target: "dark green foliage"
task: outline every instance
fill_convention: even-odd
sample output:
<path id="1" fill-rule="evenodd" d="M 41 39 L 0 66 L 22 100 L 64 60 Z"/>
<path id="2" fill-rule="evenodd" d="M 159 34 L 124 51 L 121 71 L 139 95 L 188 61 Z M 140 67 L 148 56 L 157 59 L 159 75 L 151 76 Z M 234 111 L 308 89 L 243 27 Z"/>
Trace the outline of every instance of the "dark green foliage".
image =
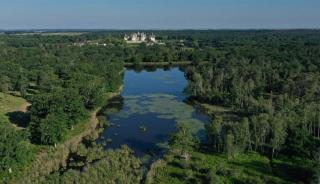
<path id="1" fill-rule="evenodd" d="M 10 78 L 8 76 L 2 75 L 0 78 L 0 92 L 7 92 L 12 89 Z"/>
<path id="2" fill-rule="evenodd" d="M 32 105 L 31 110 L 31 122 L 29 126 L 32 141 L 36 143 L 47 144 L 53 144 L 62 141 L 65 133 L 72 129 L 73 126 L 83 121 L 88 117 L 88 110 L 92 110 L 101 105 L 105 100 L 105 93 L 117 90 L 122 82 L 122 77 L 121 72 L 123 68 L 122 62 L 115 59 L 106 57 L 106 50 L 97 49 L 90 47 L 81 48 L 73 47 L 69 47 L 61 43 L 70 43 L 69 39 L 62 37 L 49 37 L 45 38 L 37 37 L 21 37 L 11 38 L 4 36 L 0 38 L 6 40 L 8 45 L 4 48 L 0 50 L 0 67 L 1 81 L 0 90 L 5 92 L 14 91 L 20 92 L 21 96 L 26 97 Z M 43 45 L 34 44 L 38 42 L 46 42 L 51 44 Z M 32 41 L 26 45 L 25 40 Z M 118 62 L 113 64 L 111 60 Z"/>
<path id="3" fill-rule="evenodd" d="M 243 118 L 243 120 L 235 125 L 233 128 L 233 132 L 235 137 L 235 145 L 237 145 L 238 149 L 238 151 L 243 153 L 245 151 L 249 149 L 250 151 L 251 147 L 251 142 L 250 125 L 249 121 L 247 118 Z"/>
<path id="4" fill-rule="evenodd" d="M 14 86 L 14 90 L 20 92 L 21 96 L 25 98 L 27 97 L 28 79 L 27 81 L 27 78 L 25 76 L 21 75 L 17 80 Z"/>
<path id="5" fill-rule="evenodd" d="M 269 156 L 272 167 L 274 157 L 284 157 L 297 158 L 308 161 L 315 162 L 314 158 L 319 147 L 320 127 L 320 113 L 319 109 L 320 93 L 319 73 L 320 69 L 320 39 L 310 40 L 318 33 L 314 32 L 304 35 L 294 31 L 289 32 L 285 37 L 282 32 L 263 32 L 256 32 L 256 36 L 250 33 L 242 38 L 237 38 L 233 36 L 226 37 L 219 35 L 219 57 L 210 63 L 189 67 L 185 75 L 189 80 L 187 91 L 199 100 L 228 107 L 234 111 L 242 121 L 236 120 L 222 120 L 216 117 L 214 122 L 205 126 L 210 146 L 215 152 L 225 152 L 234 156 L 236 152 L 245 152 L 249 150 L 253 150 Z M 243 34 L 238 32 L 238 36 Z"/>
<path id="6" fill-rule="evenodd" d="M 206 125 L 206 133 L 208 141 L 208 143 L 213 147 L 211 148 L 217 152 L 221 152 L 223 149 L 223 140 L 221 136 L 222 128 L 223 128 L 222 121 L 223 121 L 221 117 L 216 117 L 215 120 L 210 123 Z"/>
<path id="7" fill-rule="evenodd" d="M 227 154 L 228 159 L 231 159 L 235 157 L 236 155 L 237 150 L 236 149 L 235 142 L 234 144 L 235 140 L 234 135 L 232 133 L 228 133 L 226 134 L 225 143 L 225 150 Z"/>
<path id="8" fill-rule="evenodd" d="M 31 115 L 31 122 L 29 128 L 33 142 L 38 142 L 44 144 L 50 144 L 52 145 L 59 142 L 63 140 L 64 135 L 67 130 L 72 128 L 72 126 L 82 121 L 88 116 L 87 111 L 80 95 L 77 89 L 71 88 L 64 89 L 56 89 L 49 93 L 44 93 L 33 96 L 31 101 L 32 105 L 30 109 Z"/>
<path id="9" fill-rule="evenodd" d="M 198 142 L 194 136 L 193 136 L 191 131 L 189 127 L 183 123 L 181 123 L 177 125 L 177 129 L 175 133 L 172 134 L 169 143 L 170 145 L 172 150 L 177 150 L 179 156 L 187 160 L 189 159 L 189 152 L 192 151 L 197 142 Z"/>
<path id="10" fill-rule="evenodd" d="M 17 132 L 14 128 L 6 126 L 0 125 L 0 132 L 1 130 L 0 139 L 0 173 L 7 175 L 13 174 L 22 167 L 26 165 L 32 158 L 33 154 L 31 146 L 27 141 L 27 137 L 25 133 L 23 132 Z"/>
<path id="11" fill-rule="evenodd" d="M 67 130 L 67 118 L 63 111 L 61 110 L 57 110 L 57 112 L 52 113 L 48 114 L 46 118 L 45 119 L 41 119 L 37 128 L 35 129 L 39 130 L 35 132 L 31 132 L 34 134 L 31 135 L 33 139 L 38 138 L 39 135 L 40 137 L 40 143 L 49 145 L 53 145 L 63 140 L 63 137 Z M 34 126 L 31 127 L 34 128 Z M 36 134 L 38 135 L 33 135 Z"/>
<path id="12" fill-rule="evenodd" d="M 73 88 L 67 88 L 67 89 L 63 91 L 64 101 L 63 111 L 67 117 L 69 121 L 69 123 L 67 124 L 69 128 L 74 125 L 82 121 L 83 120 L 87 117 L 87 110 L 86 110 L 81 97 L 79 94 L 78 90 Z"/>
<path id="13" fill-rule="evenodd" d="M 74 81 L 71 81 L 71 85 L 76 83 L 75 87 L 79 89 L 79 94 L 81 95 L 84 106 L 89 109 L 92 109 L 96 107 L 101 104 L 101 100 L 103 100 L 103 94 L 105 94 L 104 87 L 104 81 L 100 78 L 93 75 L 89 75 L 77 74 L 74 77 Z"/>
<path id="14" fill-rule="evenodd" d="M 122 83 L 122 75 L 123 65 L 121 61 L 114 63 L 110 60 L 117 61 L 112 56 L 107 54 L 108 49 L 98 50 L 92 47 L 80 48 L 68 46 L 72 43 L 78 41 L 79 38 L 75 38 L 59 36 L 48 37 L 28 36 L 7 36 L 5 35 L 0 37 L 0 42 L 4 43 L 0 49 L 0 91 L 17 95 L 20 95 L 25 98 L 31 103 L 30 112 L 31 119 L 27 129 L 23 131 L 27 135 L 21 136 L 20 130 L 10 129 L 1 129 L 0 163 L 1 172 L 10 176 L 15 176 L 18 168 L 25 166 L 34 155 L 30 150 L 33 145 L 29 143 L 30 141 L 37 144 L 54 145 L 64 140 L 77 124 L 86 122 L 89 116 L 89 112 L 105 101 L 106 93 L 116 91 Z M 9 173 L 9 168 L 11 168 L 12 174 Z"/>
<path id="15" fill-rule="evenodd" d="M 88 117 L 88 112 L 101 105 L 104 101 L 106 92 L 115 92 L 122 83 L 123 63 L 132 63 L 136 65 L 142 62 L 161 62 L 192 61 L 194 65 L 188 68 L 185 75 L 189 81 L 186 91 L 198 99 L 206 102 L 228 106 L 238 118 L 229 120 L 215 115 L 214 121 L 206 125 L 209 149 L 217 153 L 228 153 L 230 162 L 243 153 L 253 150 L 268 156 L 271 162 L 271 168 L 275 173 L 280 164 L 273 160 L 284 157 L 314 163 L 320 144 L 320 72 L 320 32 L 316 30 L 255 31 L 154 31 L 165 45 L 128 45 L 121 39 L 125 32 L 100 32 L 71 37 L 63 36 L 41 36 L 37 35 L 25 36 L 0 35 L 0 92 L 19 94 L 31 102 L 31 121 L 25 135 L 19 131 L 3 128 L 0 134 L 0 166 L 3 171 L 22 165 L 31 159 L 27 141 L 29 137 L 34 143 L 53 145 L 64 140 L 65 135 L 76 125 L 80 123 Z M 109 182 L 122 183 L 137 183 L 136 177 L 140 179 L 141 173 L 135 170 L 141 166 L 131 157 L 129 151 L 114 152 L 108 155 L 115 160 L 105 160 L 94 166 L 88 166 L 89 176 L 70 171 L 65 176 L 67 181 L 74 182 L 74 178 L 82 178 L 86 181 L 100 179 L 97 173 L 107 173 L 103 177 L 111 178 Z M 232 178 L 234 183 L 260 183 L 264 182 L 277 183 L 271 179 L 266 180 L 262 177 L 240 177 L 237 171 L 231 171 L 225 166 L 203 171 L 197 164 L 191 165 L 185 163 L 180 166 L 186 169 L 180 176 L 190 183 L 194 183 L 205 178 L 212 183 L 221 183 L 223 177 Z M 198 146 L 188 128 L 179 126 L 171 141 L 171 146 L 187 159 L 192 151 Z M 107 46 L 86 45 L 81 48 L 72 44 L 88 40 L 107 44 Z M 134 169 L 127 169 L 127 163 L 131 163 Z M 116 154 L 130 159 L 119 159 Z M 119 174 L 109 168 L 122 171 Z M 52 183 L 60 181 L 55 178 Z"/>

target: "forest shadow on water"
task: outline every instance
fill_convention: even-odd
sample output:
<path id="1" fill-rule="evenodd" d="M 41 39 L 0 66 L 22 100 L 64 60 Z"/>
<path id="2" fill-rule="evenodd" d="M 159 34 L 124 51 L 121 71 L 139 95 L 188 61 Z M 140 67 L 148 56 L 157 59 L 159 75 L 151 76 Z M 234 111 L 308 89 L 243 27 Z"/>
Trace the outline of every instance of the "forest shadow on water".
<path id="1" fill-rule="evenodd" d="M 177 123 L 183 123 L 189 126 L 192 130 L 194 134 L 199 136 L 200 138 L 204 136 L 204 124 L 210 121 L 210 117 L 206 115 L 203 111 L 196 106 L 190 103 L 185 103 L 188 96 L 185 92 L 188 82 L 185 77 L 184 72 L 184 68 L 172 67 L 174 68 L 162 68 L 150 68 L 137 70 L 129 69 L 125 70 L 124 84 L 124 88 L 121 95 L 109 101 L 108 105 L 99 113 L 99 116 L 105 116 L 105 120 L 109 122 L 109 126 L 106 128 L 97 141 L 98 144 L 104 144 L 105 149 L 115 148 L 119 148 L 123 145 L 127 145 L 134 150 L 136 156 L 143 157 L 147 155 L 152 156 L 160 156 L 164 154 L 168 148 L 167 143 L 171 133 L 174 132 Z"/>
<path id="2" fill-rule="evenodd" d="M 124 81 L 124 89 L 121 94 L 109 100 L 107 104 L 96 114 L 101 124 L 98 137 L 85 138 L 82 142 L 82 146 L 75 151 L 71 152 L 67 160 L 67 165 L 60 169 L 60 175 L 69 170 L 77 170 L 81 172 L 87 165 L 94 164 L 100 159 L 99 154 L 102 150 L 118 149 L 125 145 L 134 151 L 134 155 L 141 158 L 146 167 L 158 158 L 163 156 L 168 149 L 168 142 L 171 133 L 175 131 L 176 123 L 183 123 L 189 126 L 194 134 L 200 137 L 204 137 L 204 125 L 212 119 L 201 109 L 195 105 L 186 101 L 188 97 L 184 92 L 188 82 L 185 78 L 183 70 L 176 67 L 169 69 L 141 70 L 142 71 L 130 70 L 126 70 Z"/>

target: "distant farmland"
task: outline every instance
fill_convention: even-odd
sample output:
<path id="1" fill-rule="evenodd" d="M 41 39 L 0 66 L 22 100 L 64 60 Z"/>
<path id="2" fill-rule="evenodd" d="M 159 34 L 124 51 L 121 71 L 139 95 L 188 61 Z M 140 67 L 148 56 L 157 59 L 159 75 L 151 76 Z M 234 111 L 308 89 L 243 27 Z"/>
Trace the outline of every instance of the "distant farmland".
<path id="1" fill-rule="evenodd" d="M 14 35 L 35 35 L 50 36 L 76 36 L 88 33 L 86 32 L 46 32 L 42 33 L 32 32 L 28 32 L 24 33 L 18 33 Z"/>

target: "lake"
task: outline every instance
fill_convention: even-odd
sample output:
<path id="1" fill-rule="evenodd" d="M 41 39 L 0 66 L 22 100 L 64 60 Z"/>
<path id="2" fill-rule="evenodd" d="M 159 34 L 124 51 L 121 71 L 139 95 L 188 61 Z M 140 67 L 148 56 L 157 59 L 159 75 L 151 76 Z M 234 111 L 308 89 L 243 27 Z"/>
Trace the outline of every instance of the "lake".
<path id="1" fill-rule="evenodd" d="M 209 122 L 210 118 L 199 109 L 185 102 L 188 96 L 184 91 L 188 83 L 182 70 L 177 67 L 169 69 L 164 69 L 160 68 L 153 71 L 142 70 L 138 71 L 126 69 L 124 79 L 124 88 L 120 96 L 111 100 L 103 113 L 111 124 L 105 130 L 97 141 L 99 143 L 107 142 L 105 149 L 118 148 L 122 145 L 127 145 L 134 150 L 137 156 L 144 156 L 148 154 L 153 155 L 159 155 L 165 152 L 168 146 L 167 143 L 170 135 L 175 129 L 177 123 L 185 123 L 190 127 L 195 135 L 204 136 L 204 124 Z"/>

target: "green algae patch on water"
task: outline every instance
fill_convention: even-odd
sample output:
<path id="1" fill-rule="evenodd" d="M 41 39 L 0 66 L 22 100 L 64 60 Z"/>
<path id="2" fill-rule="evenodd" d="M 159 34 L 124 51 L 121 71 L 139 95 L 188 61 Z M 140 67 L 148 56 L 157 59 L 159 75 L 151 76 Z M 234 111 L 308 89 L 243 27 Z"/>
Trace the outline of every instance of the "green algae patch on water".
<path id="1" fill-rule="evenodd" d="M 196 110 L 192 106 L 185 103 L 181 101 L 178 101 L 176 96 L 167 94 L 146 94 L 142 95 L 133 95 L 125 96 L 126 103 L 124 108 L 127 110 L 122 111 L 117 114 L 117 119 L 122 118 L 127 118 L 134 114 L 138 114 L 143 115 L 143 114 L 152 113 L 156 114 L 158 118 L 163 119 L 171 119 L 178 123 L 184 123 L 190 127 L 195 134 L 204 129 L 204 123 L 201 121 L 193 117 Z"/>

